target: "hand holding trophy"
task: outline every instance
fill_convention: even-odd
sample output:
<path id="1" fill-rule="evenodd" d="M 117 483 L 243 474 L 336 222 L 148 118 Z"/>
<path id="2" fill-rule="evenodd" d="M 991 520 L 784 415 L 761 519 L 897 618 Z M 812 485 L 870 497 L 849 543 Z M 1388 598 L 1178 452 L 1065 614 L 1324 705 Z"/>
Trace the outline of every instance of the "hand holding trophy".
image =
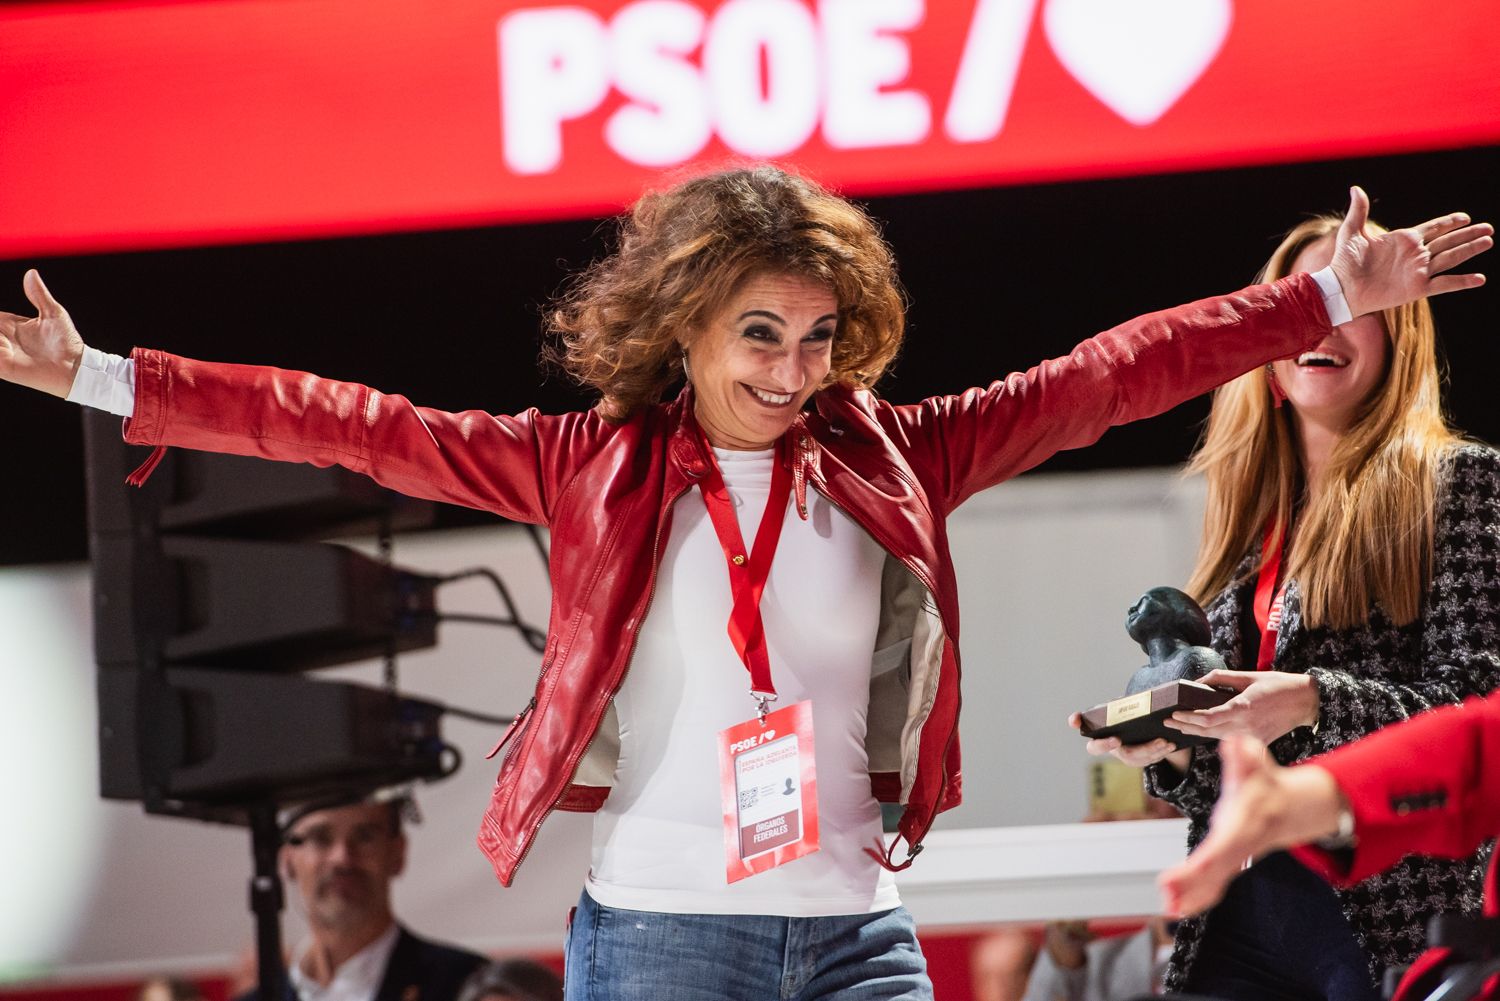
<path id="1" fill-rule="evenodd" d="M 1232 690 L 1213 688 L 1195 680 L 1211 671 L 1225 667 L 1221 657 L 1209 647 L 1210 631 L 1206 614 L 1193 598 L 1174 587 L 1155 587 L 1144 594 L 1127 613 L 1127 631 L 1151 660 L 1132 675 L 1124 696 L 1095 706 L 1081 713 L 1080 733 L 1087 738 L 1117 737 L 1125 745 L 1143 744 L 1162 738 L 1181 748 L 1212 742 L 1211 738 L 1188 735 L 1162 725 L 1174 712 L 1204 709 L 1220 705 L 1235 695 Z"/>

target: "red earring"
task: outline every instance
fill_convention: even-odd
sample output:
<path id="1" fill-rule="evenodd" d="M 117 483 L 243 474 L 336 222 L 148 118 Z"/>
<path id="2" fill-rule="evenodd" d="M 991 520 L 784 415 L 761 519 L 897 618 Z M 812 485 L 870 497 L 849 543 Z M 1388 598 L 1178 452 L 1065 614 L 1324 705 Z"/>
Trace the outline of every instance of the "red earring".
<path id="1" fill-rule="evenodd" d="M 1273 407 L 1279 409 L 1287 399 L 1286 394 L 1280 385 L 1272 366 L 1268 363 L 1265 368 L 1268 386 L 1273 400 Z"/>

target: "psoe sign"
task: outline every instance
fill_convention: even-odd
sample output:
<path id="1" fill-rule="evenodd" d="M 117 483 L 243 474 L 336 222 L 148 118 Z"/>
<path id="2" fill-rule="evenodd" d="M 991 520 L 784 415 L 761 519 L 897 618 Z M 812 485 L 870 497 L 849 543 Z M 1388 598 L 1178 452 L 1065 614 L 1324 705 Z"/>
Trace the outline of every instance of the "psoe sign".
<path id="1" fill-rule="evenodd" d="M 813 7 L 797 0 L 728 0 L 709 12 L 686 0 L 632 0 L 608 16 L 577 6 L 532 7 L 505 14 L 497 23 L 504 159 L 510 169 L 523 176 L 555 171 L 565 159 L 564 124 L 597 113 L 613 94 L 620 98 L 602 122 L 603 141 L 622 160 L 645 167 L 673 166 L 695 158 L 717 137 L 732 152 L 749 157 L 780 157 L 795 153 L 817 134 L 830 150 L 915 146 L 930 138 L 936 119 L 945 137 L 958 144 L 992 141 L 1003 128 L 1039 0 L 978 0 L 966 22 L 957 61 L 932 68 L 940 88 L 934 93 L 913 82 L 913 32 L 927 20 L 926 0 L 821 0 Z M 1044 5 L 1041 29 L 1053 54 L 1082 87 L 1133 126 L 1148 126 L 1162 116 L 1211 64 L 1231 31 L 1232 0 L 1052 0 Z"/>
<path id="2" fill-rule="evenodd" d="M 70 0 L 0 4 L 0 257 L 477 225 L 613 212 L 659 180 L 660 170 L 743 157 L 781 158 L 852 195 L 1056 180 L 1500 143 L 1500 23 L 1491 0 L 831 0 Z"/>

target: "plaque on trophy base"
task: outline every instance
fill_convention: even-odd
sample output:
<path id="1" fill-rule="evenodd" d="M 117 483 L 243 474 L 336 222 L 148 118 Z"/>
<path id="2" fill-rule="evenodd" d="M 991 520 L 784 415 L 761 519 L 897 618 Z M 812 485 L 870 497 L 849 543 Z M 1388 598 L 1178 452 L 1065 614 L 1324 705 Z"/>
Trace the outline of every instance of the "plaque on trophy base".
<path id="1" fill-rule="evenodd" d="M 1207 709 L 1223 704 L 1236 694 L 1233 690 L 1210 687 L 1196 681 L 1179 679 L 1092 707 L 1081 714 L 1081 734 L 1088 738 L 1118 737 L 1125 745 L 1144 744 L 1162 737 L 1180 748 L 1215 742 L 1213 738 L 1188 735 L 1162 725 L 1174 712 Z"/>

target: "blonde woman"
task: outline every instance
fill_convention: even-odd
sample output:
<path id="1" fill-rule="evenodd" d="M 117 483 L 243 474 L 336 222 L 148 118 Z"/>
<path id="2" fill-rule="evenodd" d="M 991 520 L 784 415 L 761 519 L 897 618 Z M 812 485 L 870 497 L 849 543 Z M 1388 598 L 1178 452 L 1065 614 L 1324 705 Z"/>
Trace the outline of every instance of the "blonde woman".
<path id="1" fill-rule="evenodd" d="M 1427 301 L 1420 300 L 1340 324 L 1313 349 L 1242 376 L 1217 391 L 1203 442 L 1190 467 L 1208 477 L 1208 503 L 1204 539 L 1189 589 L 1206 606 L 1216 647 L 1230 667 L 1203 680 L 1239 691 L 1218 709 L 1178 714 L 1170 725 L 1190 735 L 1257 737 L 1285 764 L 1337 746 L 1410 716 L 1500 686 L 1500 453 L 1455 435 L 1442 418 L 1433 321 Z M 1458 861 L 1410 858 L 1388 872 L 1336 892 L 1282 853 L 1257 861 L 1214 910 L 1181 923 L 1166 987 L 1225 999 L 1375 1001 L 1383 968 L 1413 960 L 1423 944 L 1426 922 L 1437 912 L 1479 910 L 1482 876 L 1477 856 Z M 1170 754 L 1167 742 L 1127 747 L 1106 739 L 1089 747 L 1147 767 L 1147 788 L 1190 816 L 1190 847 L 1202 841 L 1220 786 L 1220 758 L 1212 745 Z M 1266 281 L 1328 263 L 1341 220 L 1324 216 L 1304 222 L 1288 234 L 1263 270 Z"/>

